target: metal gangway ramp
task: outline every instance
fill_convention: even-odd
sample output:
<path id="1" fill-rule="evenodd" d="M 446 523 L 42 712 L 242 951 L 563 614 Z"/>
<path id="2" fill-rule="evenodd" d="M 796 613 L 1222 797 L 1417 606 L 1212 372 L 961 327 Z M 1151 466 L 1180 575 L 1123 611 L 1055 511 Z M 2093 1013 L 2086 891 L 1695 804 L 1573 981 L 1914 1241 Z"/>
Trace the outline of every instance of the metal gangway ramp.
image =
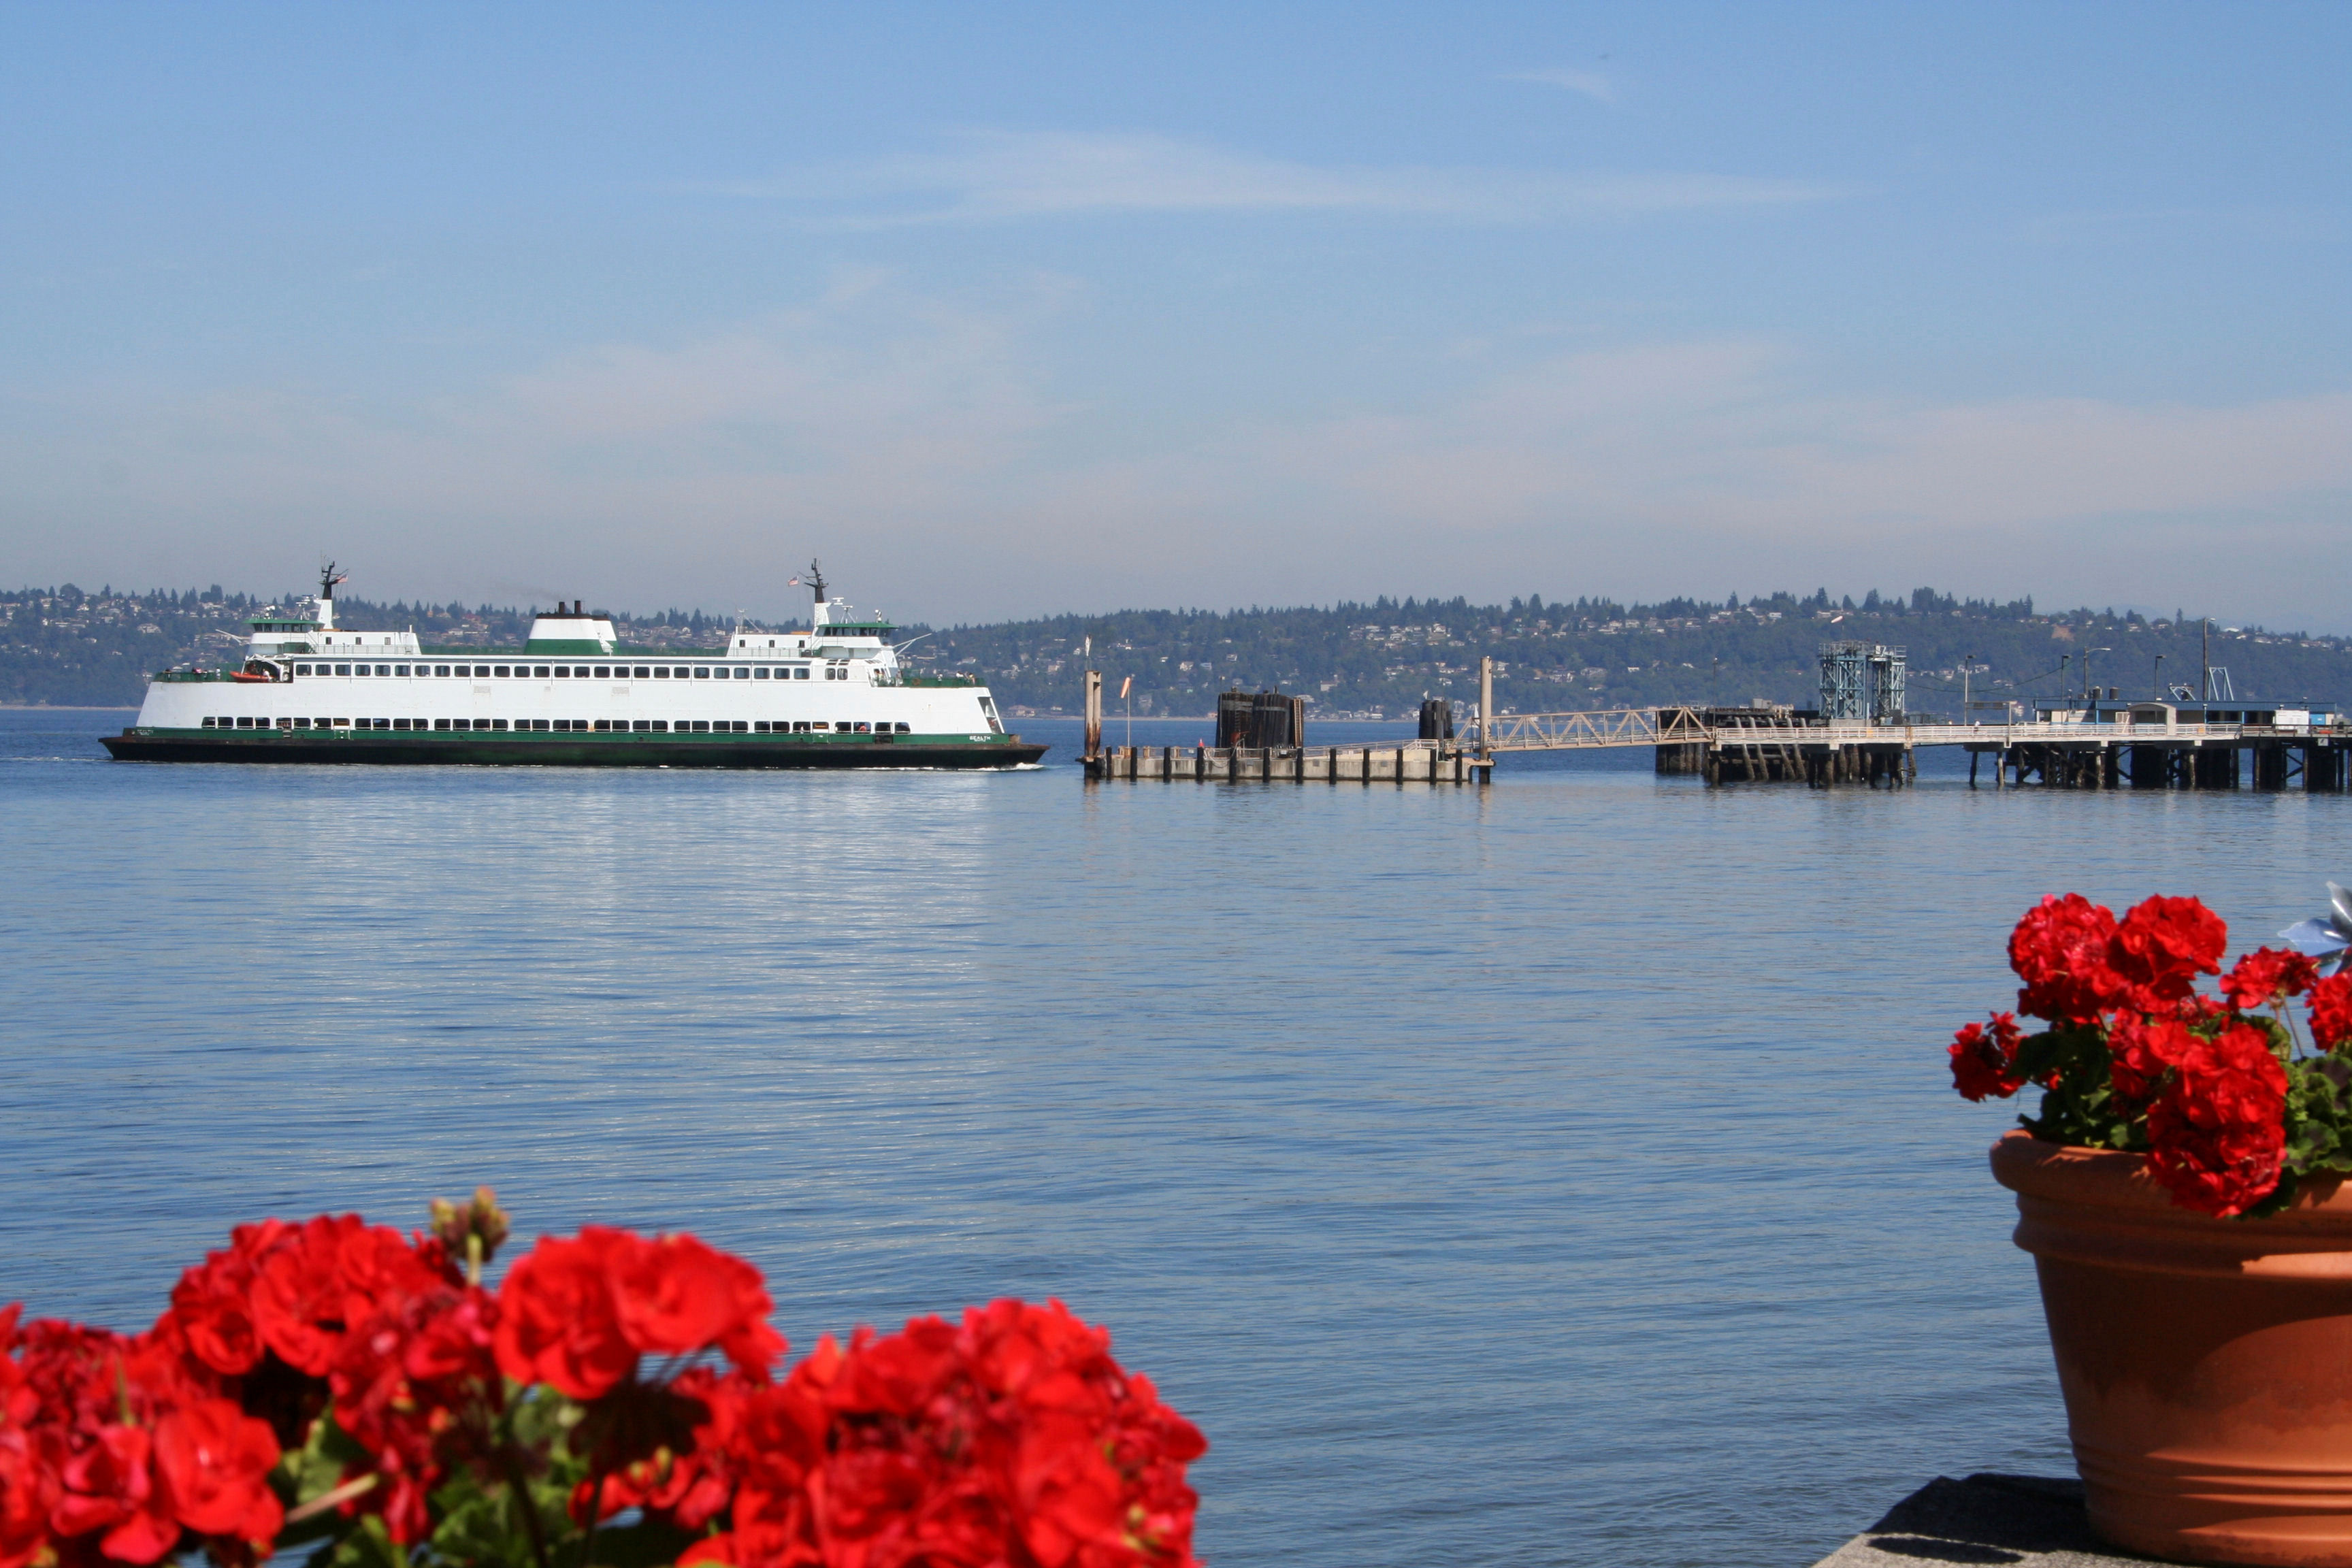
<path id="1" fill-rule="evenodd" d="M 1489 725 L 1483 718 L 1474 720 L 1464 744 L 1481 752 L 1622 748 L 1664 744 L 1705 743 L 1713 739 L 1713 731 L 1701 721 L 1695 709 L 1673 707 L 1496 715 Z"/>

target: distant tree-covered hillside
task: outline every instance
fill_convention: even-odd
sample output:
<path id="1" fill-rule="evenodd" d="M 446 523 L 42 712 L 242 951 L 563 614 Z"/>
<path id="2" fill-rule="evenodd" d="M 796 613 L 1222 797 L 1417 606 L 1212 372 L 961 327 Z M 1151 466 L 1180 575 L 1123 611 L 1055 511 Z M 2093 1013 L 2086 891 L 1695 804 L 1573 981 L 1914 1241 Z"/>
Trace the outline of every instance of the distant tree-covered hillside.
<path id="1" fill-rule="evenodd" d="M 1906 648 L 1912 710 L 1959 717 L 1963 660 L 1973 659 L 1970 696 L 1993 701 L 2080 689 L 2086 658 L 2092 682 L 2136 695 L 2155 690 L 2159 664 L 2166 682 L 2200 679 L 2200 622 L 2096 610 L 2039 612 L 2032 601 L 1960 601 L 1924 587 L 1903 598 L 1832 599 L 1828 594 L 1636 605 L 1592 599 L 1548 603 L 1538 595 L 1481 606 L 1462 598 L 1234 612 L 1133 611 L 944 630 L 909 653 L 988 677 L 1007 706 L 1074 711 L 1083 667 L 1103 668 L 1112 696 L 1130 676 L 1136 713 L 1208 713 L 1220 689 L 1267 686 L 1308 695 L 1321 714 L 1411 714 L 1425 695 L 1475 701 L 1480 656 L 1497 659 L 1496 707 L 1517 711 L 1769 700 L 1809 707 L 1818 699 L 1821 645 L 1848 638 Z M 2352 696 L 2352 640 L 2216 625 L 2211 657 L 2240 694 L 2340 702 Z"/>
<path id="2" fill-rule="evenodd" d="M 2103 610 L 2039 611 L 2032 601 L 1960 601 L 1923 587 L 1906 597 L 1809 595 L 1633 605 L 1601 599 L 1549 602 L 1537 595 L 1484 606 L 1458 598 L 1227 612 L 1139 610 L 903 633 L 910 663 L 983 677 L 1010 710 L 1076 711 L 1084 668 L 1102 668 L 1113 697 L 1129 677 L 1137 714 L 1207 714 L 1222 689 L 1272 687 L 1308 696 L 1320 715 L 1410 715 L 1425 695 L 1475 701 L 1480 656 L 1497 659 L 1497 707 L 1519 711 L 1771 700 L 1808 707 L 1818 698 L 1818 653 L 1824 641 L 1848 638 L 1906 648 L 1912 710 L 1959 717 L 1963 661 L 1972 659 L 1971 696 L 1993 702 L 2081 689 L 2086 659 L 2093 683 L 2137 696 L 2165 683 L 2199 680 L 2200 622 Z M 307 613 L 310 600 L 224 592 L 88 593 L 70 585 L 0 594 L 0 703 L 135 705 L 150 673 L 181 664 L 220 665 L 239 657 L 252 616 L 273 605 Z M 2352 641 L 2231 625 L 2212 628 L 2210 657 L 2241 697 L 2352 702 Z M 339 598 L 338 623 L 357 628 L 414 627 L 427 645 L 520 646 L 531 611 L 511 607 L 391 604 Z M 638 647 L 718 647 L 732 622 L 694 610 L 642 616 L 609 611 L 624 641 Z"/>
<path id="3" fill-rule="evenodd" d="M 268 598 L 221 588 L 119 594 L 110 586 L 90 594 L 70 584 L 55 588 L 0 592 L 0 703 L 64 706 L 136 706 L 142 700 L 150 674 L 181 665 L 217 667 L 242 658 L 252 618 L 271 607 L 308 615 L 313 603 L 306 595 Z M 414 629 L 427 645 L 520 647 L 528 634 L 531 612 L 512 607 L 376 604 L 359 598 L 337 598 L 337 624 L 355 629 Z M 669 611 L 647 617 L 614 616 L 620 636 L 635 647 L 720 647 L 730 624 L 695 612 Z"/>

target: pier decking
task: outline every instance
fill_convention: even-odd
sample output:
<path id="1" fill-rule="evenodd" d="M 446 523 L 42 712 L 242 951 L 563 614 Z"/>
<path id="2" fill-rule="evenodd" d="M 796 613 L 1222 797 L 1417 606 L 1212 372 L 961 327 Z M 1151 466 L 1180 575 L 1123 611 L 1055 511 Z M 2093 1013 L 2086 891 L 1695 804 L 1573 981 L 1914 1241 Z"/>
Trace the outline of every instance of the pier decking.
<path id="1" fill-rule="evenodd" d="M 1434 730 L 1425 710 L 1423 738 L 1393 745 L 1320 747 L 1287 744 L 1106 748 L 1101 742 L 1101 676 L 1089 671 L 1085 766 L 1089 779 L 1488 784 L 1496 757 L 1514 752 L 1652 748 L 1659 774 L 1700 774 L 1711 784 L 1775 782 L 1903 787 L 1916 778 L 1916 752 L 1925 747 L 1958 747 L 1969 753 L 1969 782 L 1994 787 L 2303 790 L 2340 794 L 2352 784 L 2352 720 L 2343 715 L 2229 700 L 2222 721 L 2212 721 L 2213 704 L 2191 704 L 2198 719 L 2184 721 L 2179 704 L 2089 698 L 2079 710 L 1993 723 L 1932 721 L 1850 703 L 1836 717 L 1766 703 L 1741 708 L 1682 706 L 1474 716 L 1457 739 L 1449 716 Z M 1304 734 L 1303 705 L 1268 693 L 1234 707 L 1281 716 L 1274 727 L 1286 741 Z M 1493 714 L 1491 660 L 1483 661 L 1479 715 Z M 1220 742 L 1247 738 L 1221 722 Z"/>

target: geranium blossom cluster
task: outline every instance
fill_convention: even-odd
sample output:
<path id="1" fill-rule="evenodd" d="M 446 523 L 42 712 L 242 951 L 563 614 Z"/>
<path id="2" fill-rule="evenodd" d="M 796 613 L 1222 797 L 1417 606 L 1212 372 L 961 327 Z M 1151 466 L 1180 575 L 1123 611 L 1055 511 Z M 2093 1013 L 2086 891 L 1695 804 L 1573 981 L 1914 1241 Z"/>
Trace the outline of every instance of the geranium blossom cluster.
<path id="1" fill-rule="evenodd" d="M 698 1542 L 681 1561 L 771 1568 L 792 1564 L 985 1564 L 1028 1562 L 1103 1568 L 1142 1562 L 1186 1562 L 1194 1501 L 1183 1468 L 1206 1447 L 1198 1431 L 1160 1402 L 1149 1379 L 1123 1372 L 1108 1352 L 1108 1336 L 1062 1308 L 1003 1300 L 967 1311 L 960 1325 L 929 1317 L 886 1338 L 861 1331 L 845 1350 L 828 1337 L 779 1384 L 757 1390 L 706 1385 L 714 1459 L 733 1484 L 723 1532 Z M 606 1510 L 657 1500 L 633 1481 L 605 1493 Z"/>
<path id="2" fill-rule="evenodd" d="M 1960 1028 L 1949 1050 L 1956 1088 L 1966 1099 L 2007 1098 L 2032 1083 L 2045 1089 L 2042 1117 L 2022 1119 L 2037 1135 L 2147 1152 L 2152 1174 L 2183 1206 L 2222 1216 L 2242 1214 L 2281 1195 L 2297 1176 L 2352 1163 L 2352 1100 L 2338 1094 L 2351 1083 L 2352 973 L 2322 979 L 2312 958 L 2266 948 L 2248 953 L 2222 975 L 2227 926 L 2198 900 L 2152 897 L 2117 920 L 2109 910 L 2074 894 L 2047 897 L 2018 922 L 2009 943 L 2011 964 L 2021 981 L 2017 1011 L 2050 1023 L 2047 1032 L 2029 1036 L 2008 1011 Z M 2303 1054 L 2286 1004 L 2305 996 L 2314 1057 Z M 2198 992 L 2200 977 L 2221 975 L 2219 999 Z"/>
<path id="3" fill-rule="evenodd" d="M 602 1226 L 538 1242 L 493 1290 L 480 1278 L 507 1226 L 486 1191 L 467 1205 L 437 1205 L 434 1230 L 407 1236 L 350 1215 L 247 1226 L 181 1278 L 156 1324 L 135 1337 L 0 1310 L 0 1568 L 78 1568 L 150 1563 L 196 1550 L 245 1568 L 291 1544 L 369 1531 L 387 1559 L 552 1567 L 593 1560 L 586 1536 L 628 1531 L 628 1561 L 867 1568 L 916 1563 L 1049 1568 L 1188 1568 L 1194 1503 L 1184 1467 L 1206 1448 L 1199 1433 L 1109 1356 L 1108 1336 L 1062 1308 L 1006 1301 L 841 1346 L 828 1336 L 790 1372 L 758 1269 L 686 1235 L 648 1237 Z"/>

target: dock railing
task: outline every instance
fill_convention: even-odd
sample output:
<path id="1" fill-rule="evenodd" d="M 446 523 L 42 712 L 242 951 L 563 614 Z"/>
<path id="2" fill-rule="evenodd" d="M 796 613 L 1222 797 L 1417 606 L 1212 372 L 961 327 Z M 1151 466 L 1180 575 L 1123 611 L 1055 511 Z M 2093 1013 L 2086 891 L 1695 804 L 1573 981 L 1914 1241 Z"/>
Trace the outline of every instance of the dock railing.
<path id="1" fill-rule="evenodd" d="M 2342 723 L 2300 725 L 2105 723 L 2078 721 L 1955 722 L 1921 721 L 1898 724 L 1800 720 L 1780 710 L 1715 710 L 1712 724 L 1696 709 L 1685 706 L 1557 712 L 1496 714 L 1488 728 L 1474 717 L 1460 745 L 1494 752 L 1597 749 L 1682 744 L 1801 743 L 1814 746 L 1966 746 L 1992 748 L 2065 742 L 2116 745 L 2259 741 L 2352 742 L 2352 727 Z M 1737 721 L 1727 721 L 1726 712 L 1738 712 Z"/>

